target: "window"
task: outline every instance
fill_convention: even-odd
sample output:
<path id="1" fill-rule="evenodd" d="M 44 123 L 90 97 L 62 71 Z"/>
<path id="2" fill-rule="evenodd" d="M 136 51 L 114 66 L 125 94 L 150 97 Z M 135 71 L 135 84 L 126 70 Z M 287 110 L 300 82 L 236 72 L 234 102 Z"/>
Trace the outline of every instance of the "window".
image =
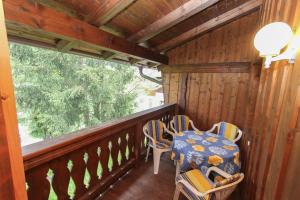
<path id="1" fill-rule="evenodd" d="M 144 80 L 139 76 L 137 68 L 122 64 L 95 59 L 34 47 L 12 43 L 10 43 L 11 61 L 13 72 L 21 141 L 23 146 L 28 144 L 62 135 L 80 129 L 97 125 L 109 120 L 119 118 L 150 107 L 160 105 L 163 101 L 161 95 L 156 98 L 147 91 L 161 87 L 154 83 Z M 153 102 L 146 104 L 144 102 Z M 139 101 L 142 97 L 143 101 Z"/>

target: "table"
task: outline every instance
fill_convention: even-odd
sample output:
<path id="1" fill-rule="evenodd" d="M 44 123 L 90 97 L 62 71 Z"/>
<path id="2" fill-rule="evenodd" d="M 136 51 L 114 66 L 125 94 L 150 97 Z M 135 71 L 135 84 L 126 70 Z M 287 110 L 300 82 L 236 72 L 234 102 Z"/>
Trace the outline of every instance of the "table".
<path id="1" fill-rule="evenodd" d="M 240 163 L 240 155 L 238 146 L 234 143 L 228 140 L 221 136 L 217 135 L 213 133 L 198 131 L 186 131 L 180 132 L 174 137 L 172 148 L 172 159 L 177 160 L 180 165 L 180 171 L 187 171 L 192 168 L 196 168 L 200 169 L 204 173 L 206 173 L 207 169 L 212 166 L 215 166 L 225 171 L 230 174 L 234 174 L 240 171 L 241 164 Z"/>

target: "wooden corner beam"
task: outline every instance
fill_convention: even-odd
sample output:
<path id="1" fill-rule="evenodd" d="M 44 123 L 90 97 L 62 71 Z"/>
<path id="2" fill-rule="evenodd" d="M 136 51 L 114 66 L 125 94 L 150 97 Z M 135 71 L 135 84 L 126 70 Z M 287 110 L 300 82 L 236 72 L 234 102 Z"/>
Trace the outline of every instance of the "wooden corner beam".
<path id="1" fill-rule="evenodd" d="M 21 144 L 18 128 L 18 123 L 13 81 L 12 74 L 12 69 L 10 63 L 9 49 L 3 9 L 3 1 L 0 1 L 0 67 L 0 136 L 0 199 L 19 200 L 27 200 L 27 197 L 25 177 Z"/>
<path id="2" fill-rule="evenodd" d="M 191 0 L 176 9 L 158 20 L 153 23 L 135 34 L 130 36 L 127 40 L 132 41 L 139 43 L 145 42 L 146 41 L 152 38 L 162 32 L 181 22 L 203 10 L 211 6 L 219 1 L 219 0 Z"/>
<path id="3" fill-rule="evenodd" d="M 71 41 L 82 41 L 99 47 L 105 49 L 111 50 L 116 53 L 118 52 L 127 55 L 133 55 L 137 57 L 160 63 L 167 64 L 168 62 L 168 57 L 159 53 L 132 43 L 122 38 L 120 38 L 101 30 L 83 21 L 67 16 L 52 9 L 39 4 L 36 4 L 21 0 L 5 0 L 4 3 L 5 19 L 7 24 L 11 23 L 15 25 L 21 26 L 54 36 L 63 39 Z"/>
<path id="4" fill-rule="evenodd" d="M 165 51 L 173 48 L 189 40 L 218 26 L 227 23 L 236 18 L 243 15 L 248 13 L 251 11 L 256 9 L 262 5 L 262 0 L 250 0 L 243 4 L 212 19 L 188 31 L 168 41 L 157 46 L 156 47 L 157 50 L 161 51 Z"/>

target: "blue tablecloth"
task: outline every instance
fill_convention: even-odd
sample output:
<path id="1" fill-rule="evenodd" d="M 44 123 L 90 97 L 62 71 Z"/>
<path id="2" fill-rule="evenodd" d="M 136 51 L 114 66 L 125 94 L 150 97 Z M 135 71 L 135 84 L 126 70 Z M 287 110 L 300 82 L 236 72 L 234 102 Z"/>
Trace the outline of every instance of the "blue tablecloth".
<path id="1" fill-rule="evenodd" d="M 225 171 L 230 174 L 234 174 L 240 171 L 241 164 L 240 163 L 240 155 L 238 146 L 234 143 L 224 138 L 213 133 L 197 131 L 185 131 L 177 134 L 174 139 L 172 149 L 172 160 L 178 160 L 180 164 L 181 171 L 187 171 L 192 168 L 196 168 L 200 169 L 204 173 L 206 173 L 207 169 L 212 166 L 215 166 Z"/>

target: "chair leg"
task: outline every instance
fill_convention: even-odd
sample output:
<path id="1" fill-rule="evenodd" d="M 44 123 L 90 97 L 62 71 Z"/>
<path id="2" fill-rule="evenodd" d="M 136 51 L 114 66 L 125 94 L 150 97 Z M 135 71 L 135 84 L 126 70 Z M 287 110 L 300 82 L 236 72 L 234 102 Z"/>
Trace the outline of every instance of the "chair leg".
<path id="1" fill-rule="evenodd" d="M 175 190 L 173 200 L 179 200 L 180 194 L 180 189 L 178 185 L 177 185 Z"/>
<path id="2" fill-rule="evenodd" d="M 151 148 L 149 144 L 148 145 L 147 151 L 146 155 L 145 162 L 148 162 L 148 158 L 150 150 L 150 148 Z"/>
<path id="3" fill-rule="evenodd" d="M 153 152 L 154 168 L 154 174 L 158 174 L 160 161 L 161 154 L 162 152 L 160 150 L 153 148 Z"/>

